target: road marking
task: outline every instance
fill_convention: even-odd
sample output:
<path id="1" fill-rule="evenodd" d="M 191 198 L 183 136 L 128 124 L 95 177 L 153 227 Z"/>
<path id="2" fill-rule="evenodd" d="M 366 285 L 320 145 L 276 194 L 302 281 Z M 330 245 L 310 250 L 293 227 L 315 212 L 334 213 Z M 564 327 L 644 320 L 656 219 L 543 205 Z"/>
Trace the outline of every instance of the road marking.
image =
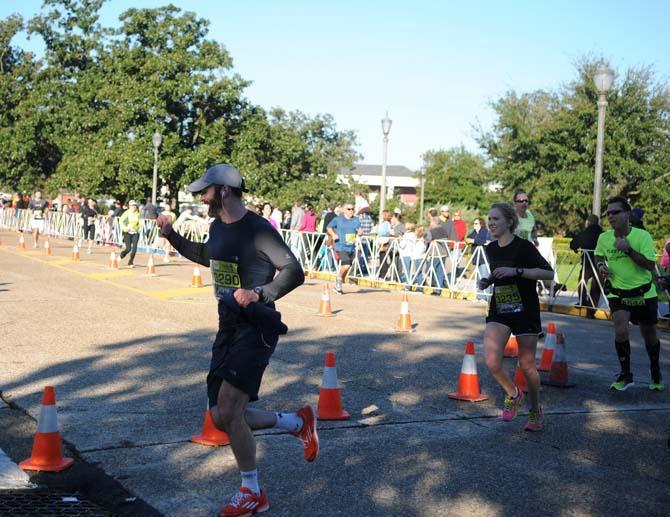
<path id="1" fill-rule="evenodd" d="M 211 292 L 207 289 L 201 288 L 188 287 L 186 288 L 166 290 L 147 292 L 147 295 L 157 299 L 166 300 L 172 298 L 183 296 L 190 296 L 196 294 L 206 293 L 208 294 Z"/>
<path id="2" fill-rule="evenodd" d="M 150 298 L 164 301 L 168 301 L 172 298 L 183 296 L 191 296 L 195 294 L 210 293 L 208 289 L 190 287 L 177 289 L 172 289 L 157 291 L 148 291 L 114 282 L 110 279 L 137 276 L 135 277 L 145 276 L 129 270 L 113 271 L 109 271 L 98 273 L 83 272 L 65 265 L 72 266 L 76 264 L 70 260 L 60 259 L 43 259 L 38 256 L 31 256 L 22 252 L 16 252 L 0 248 L 0 251 L 8 253 L 50 266 L 70 272 L 86 278 L 130 291 Z M 187 300 L 179 300 L 179 303 L 198 303 L 197 301 L 191 302 Z"/>
<path id="3" fill-rule="evenodd" d="M 105 280 L 111 278 L 117 278 L 122 277 L 135 276 L 133 272 L 123 270 L 125 271 L 111 271 L 100 273 L 85 273 L 84 275 L 89 278 L 95 280 Z"/>
<path id="4" fill-rule="evenodd" d="M 37 486 L 30 483 L 29 476 L 19 468 L 17 464 L 15 463 L 0 448 L 0 489 L 17 489 L 34 488 Z"/>

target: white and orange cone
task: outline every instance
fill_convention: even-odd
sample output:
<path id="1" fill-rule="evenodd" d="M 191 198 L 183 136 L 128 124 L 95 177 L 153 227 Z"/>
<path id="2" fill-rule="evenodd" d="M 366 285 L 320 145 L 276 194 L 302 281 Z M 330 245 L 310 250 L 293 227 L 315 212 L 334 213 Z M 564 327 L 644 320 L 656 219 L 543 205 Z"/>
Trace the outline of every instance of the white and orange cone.
<path id="1" fill-rule="evenodd" d="M 319 420 L 346 420 L 350 419 L 350 414 L 342 408 L 341 393 L 341 389 L 338 382 L 335 355 L 333 352 L 326 352 L 324 371 L 317 409 L 317 416 Z"/>
<path id="2" fill-rule="evenodd" d="M 336 315 L 332 313 L 331 301 L 330 298 L 329 285 L 325 284 L 322 292 L 318 315 L 322 317 L 332 317 Z"/>
<path id="3" fill-rule="evenodd" d="M 481 393 L 476 363 L 474 344 L 472 341 L 468 341 L 465 348 L 465 352 L 463 360 L 457 388 L 457 392 L 448 394 L 448 398 L 474 402 L 483 401 L 489 399 L 488 395 Z"/>
<path id="4" fill-rule="evenodd" d="M 42 254 L 46 256 L 51 256 L 52 254 L 52 250 L 48 239 L 46 239 L 44 245 L 43 251 Z"/>
<path id="5" fill-rule="evenodd" d="M 544 343 L 543 350 L 539 366 L 537 371 L 550 372 L 556 343 L 555 324 L 553 322 L 548 324 L 548 328 Z"/>
<path id="6" fill-rule="evenodd" d="M 78 245 L 75 244 L 73 247 L 72 252 L 72 260 L 75 261 L 80 261 L 80 253 Z"/>
<path id="7" fill-rule="evenodd" d="M 556 335 L 556 344 L 548 380 L 542 382 L 542 384 L 565 388 L 574 387 L 576 384 L 569 381 L 567 358 L 565 350 L 565 341 L 562 333 L 558 332 Z"/>
<path id="8" fill-rule="evenodd" d="M 504 349 L 503 356 L 509 358 L 518 358 L 518 344 L 516 336 L 511 335 L 506 344 Z"/>
<path id="9" fill-rule="evenodd" d="M 58 428 L 55 392 L 54 388 L 49 386 L 44 389 L 37 431 L 34 438 L 34 442 L 30 458 L 21 462 L 18 466 L 24 470 L 59 472 L 71 466 L 74 460 L 63 456 L 61 438 Z"/>
<path id="10" fill-rule="evenodd" d="M 147 264 L 147 268 L 146 273 L 147 276 L 156 276 L 156 272 L 155 265 L 153 259 L 153 254 L 150 254 Z"/>
<path id="11" fill-rule="evenodd" d="M 400 314 L 399 318 L 397 322 L 395 332 L 401 332 L 410 333 L 415 331 L 412 325 L 411 318 L 409 310 L 409 302 L 408 295 L 404 294 L 402 298 L 401 305 Z"/>
<path id="12" fill-rule="evenodd" d="M 25 239 L 23 233 L 21 233 L 19 237 L 18 245 L 17 246 L 19 250 L 25 250 L 26 248 Z"/>
<path id="13" fill-rule="evenodd" d="M 192 280 L 191 287 L 197 288 L 201 288 L 203 285 L 202 278 L 199 267 L 195 266 L 193 270 Z"/>
<path id="14" fill-rule="evenodd" d="M 207 403 L 201 434 L 191 436 L 190 441 L 196 443 L 209 446 L 222 446 L 230 444 L 229 436 L 225 432 L 220 430 L 214 425 L 209 406 Z"/>
<path id="15" fill-rule="evenodd" d="M 112 251 L 110 255 L 109 263 L 109 267 L 113 269 L 119 269 L 119 264 L 118 260 L 114 251 Z"/>

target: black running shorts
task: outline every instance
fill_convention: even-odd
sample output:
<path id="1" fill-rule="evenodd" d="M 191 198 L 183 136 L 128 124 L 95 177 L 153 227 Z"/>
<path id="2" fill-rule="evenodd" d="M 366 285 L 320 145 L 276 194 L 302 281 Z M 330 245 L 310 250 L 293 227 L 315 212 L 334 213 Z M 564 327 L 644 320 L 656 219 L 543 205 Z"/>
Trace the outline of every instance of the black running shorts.
<path id="1" fill-rule="evenodd" d="M 618 297 L 608 297 L 608 300 L 610 307 L 612 313 L 623 310 L 630 313 L 630 322 L 636 325 L 642 324 L 647 325 L 655 325 L 658 321 L 658 301 L 657 297 L 644 299 L 644 304 L 638 305 L 631 305 L 624 303 L 625 299 L 623 300 Z"/>
<path id="2" fill-rule="evenodd" d="M 210 408 L 216 405 L 219 391 L 224 380 L 249 395 L 250 401 L 258 400 L 258 394 L 263 374 L 275 349 L 278 339 L 276 335 L 265 335 L 257 328 L 241 322 L 219 330 L 213 345 L 209 374 L 207 378 L 207 388 Z"/>
<path id="3" fill-rule="evenodd" d="M 488 315 L 485 322 L 495 322 L 504 325 L 511 329 L 512 334 L 516 336 L 521 335 L 539 335 L 542 331 L 540 318 L 539 314 L 533 315 L 524 312 L 520 313 L 497 315 Z"/>
<path id="4" fill-rule="evenodd" d="M 83 228 L 83 239 L 86 240 L 93 240 L 95 237 L 95 225 L 93 224 L 91 225 L 84 225 Z"/>
<path id="5" fill-rule="evenodd" d="M 340 250 L 338 252 L 340 259 L 340 265 L 351 265 L 353 262 L 353 258 L 356 252 L 352 251 Z"/>

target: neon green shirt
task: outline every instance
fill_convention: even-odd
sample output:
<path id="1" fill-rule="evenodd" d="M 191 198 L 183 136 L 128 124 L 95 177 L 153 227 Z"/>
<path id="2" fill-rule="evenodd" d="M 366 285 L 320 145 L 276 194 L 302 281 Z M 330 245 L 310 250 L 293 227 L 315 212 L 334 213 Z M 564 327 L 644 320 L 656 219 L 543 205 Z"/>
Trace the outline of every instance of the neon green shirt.
<path id="1" fill-rule="evenodd" d="M 132 209 L 127 209 L 121 216 L 119 220 L 121 228 L 123 232 L 132 233 L 138 233 L 140 226 L 140 212 Z"/>
<path id="2" fill-rule="evenodd" d="M 611 274 L 610 282 L 615 289 L 629 290 L 637 288 L 648 283 L 652 280 L 652 272 L 638 265 L 624 252 L 616 249 L 614 244 L 615 240 L 614 230 L 609 230 L 599 236 L 595 252 L 595 257 L 604 257 L 607 261 L 608 268 Z M 633 227 L 627 237 L 631 248 L 649 260 L 656 261 L 656 256 L 651 235 L 646 231 Z M 650 289 L 644 294 L 644 298 L 653 298 L 657 296 L 656 286 L 652 283 Z M 617 295 L 611 294 L 607 297 L 614 297 Z"/>
<path id="3" fill-rule="evenodd" d="M 514 232 L 514 234 L 520 237 L 520 238 L 532 241 L 532 231 L 535 226 L 535 219 L 531 212 L 528 209 L 526 212 L 526 217 L 518 217 L 519 224 L 518 225 Z"/>

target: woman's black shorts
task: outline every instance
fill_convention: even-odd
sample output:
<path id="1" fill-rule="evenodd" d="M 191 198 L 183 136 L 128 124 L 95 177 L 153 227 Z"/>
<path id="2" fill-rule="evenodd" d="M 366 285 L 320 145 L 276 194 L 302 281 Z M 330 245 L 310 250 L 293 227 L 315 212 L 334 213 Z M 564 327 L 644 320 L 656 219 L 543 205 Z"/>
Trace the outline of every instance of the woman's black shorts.
<path id="1" fill-rule="evenodd" d="M 494 322 L 504 325 L 511 329 L 512 334 L 516 336 L 521 335 L 538 335 L 542 332 L 540 316 L 539 314 L 531 314 L 524 312 L 519 313 L 507 314 L 496 314 L 487 316 L 486 321 L 487 323 Z"/>

